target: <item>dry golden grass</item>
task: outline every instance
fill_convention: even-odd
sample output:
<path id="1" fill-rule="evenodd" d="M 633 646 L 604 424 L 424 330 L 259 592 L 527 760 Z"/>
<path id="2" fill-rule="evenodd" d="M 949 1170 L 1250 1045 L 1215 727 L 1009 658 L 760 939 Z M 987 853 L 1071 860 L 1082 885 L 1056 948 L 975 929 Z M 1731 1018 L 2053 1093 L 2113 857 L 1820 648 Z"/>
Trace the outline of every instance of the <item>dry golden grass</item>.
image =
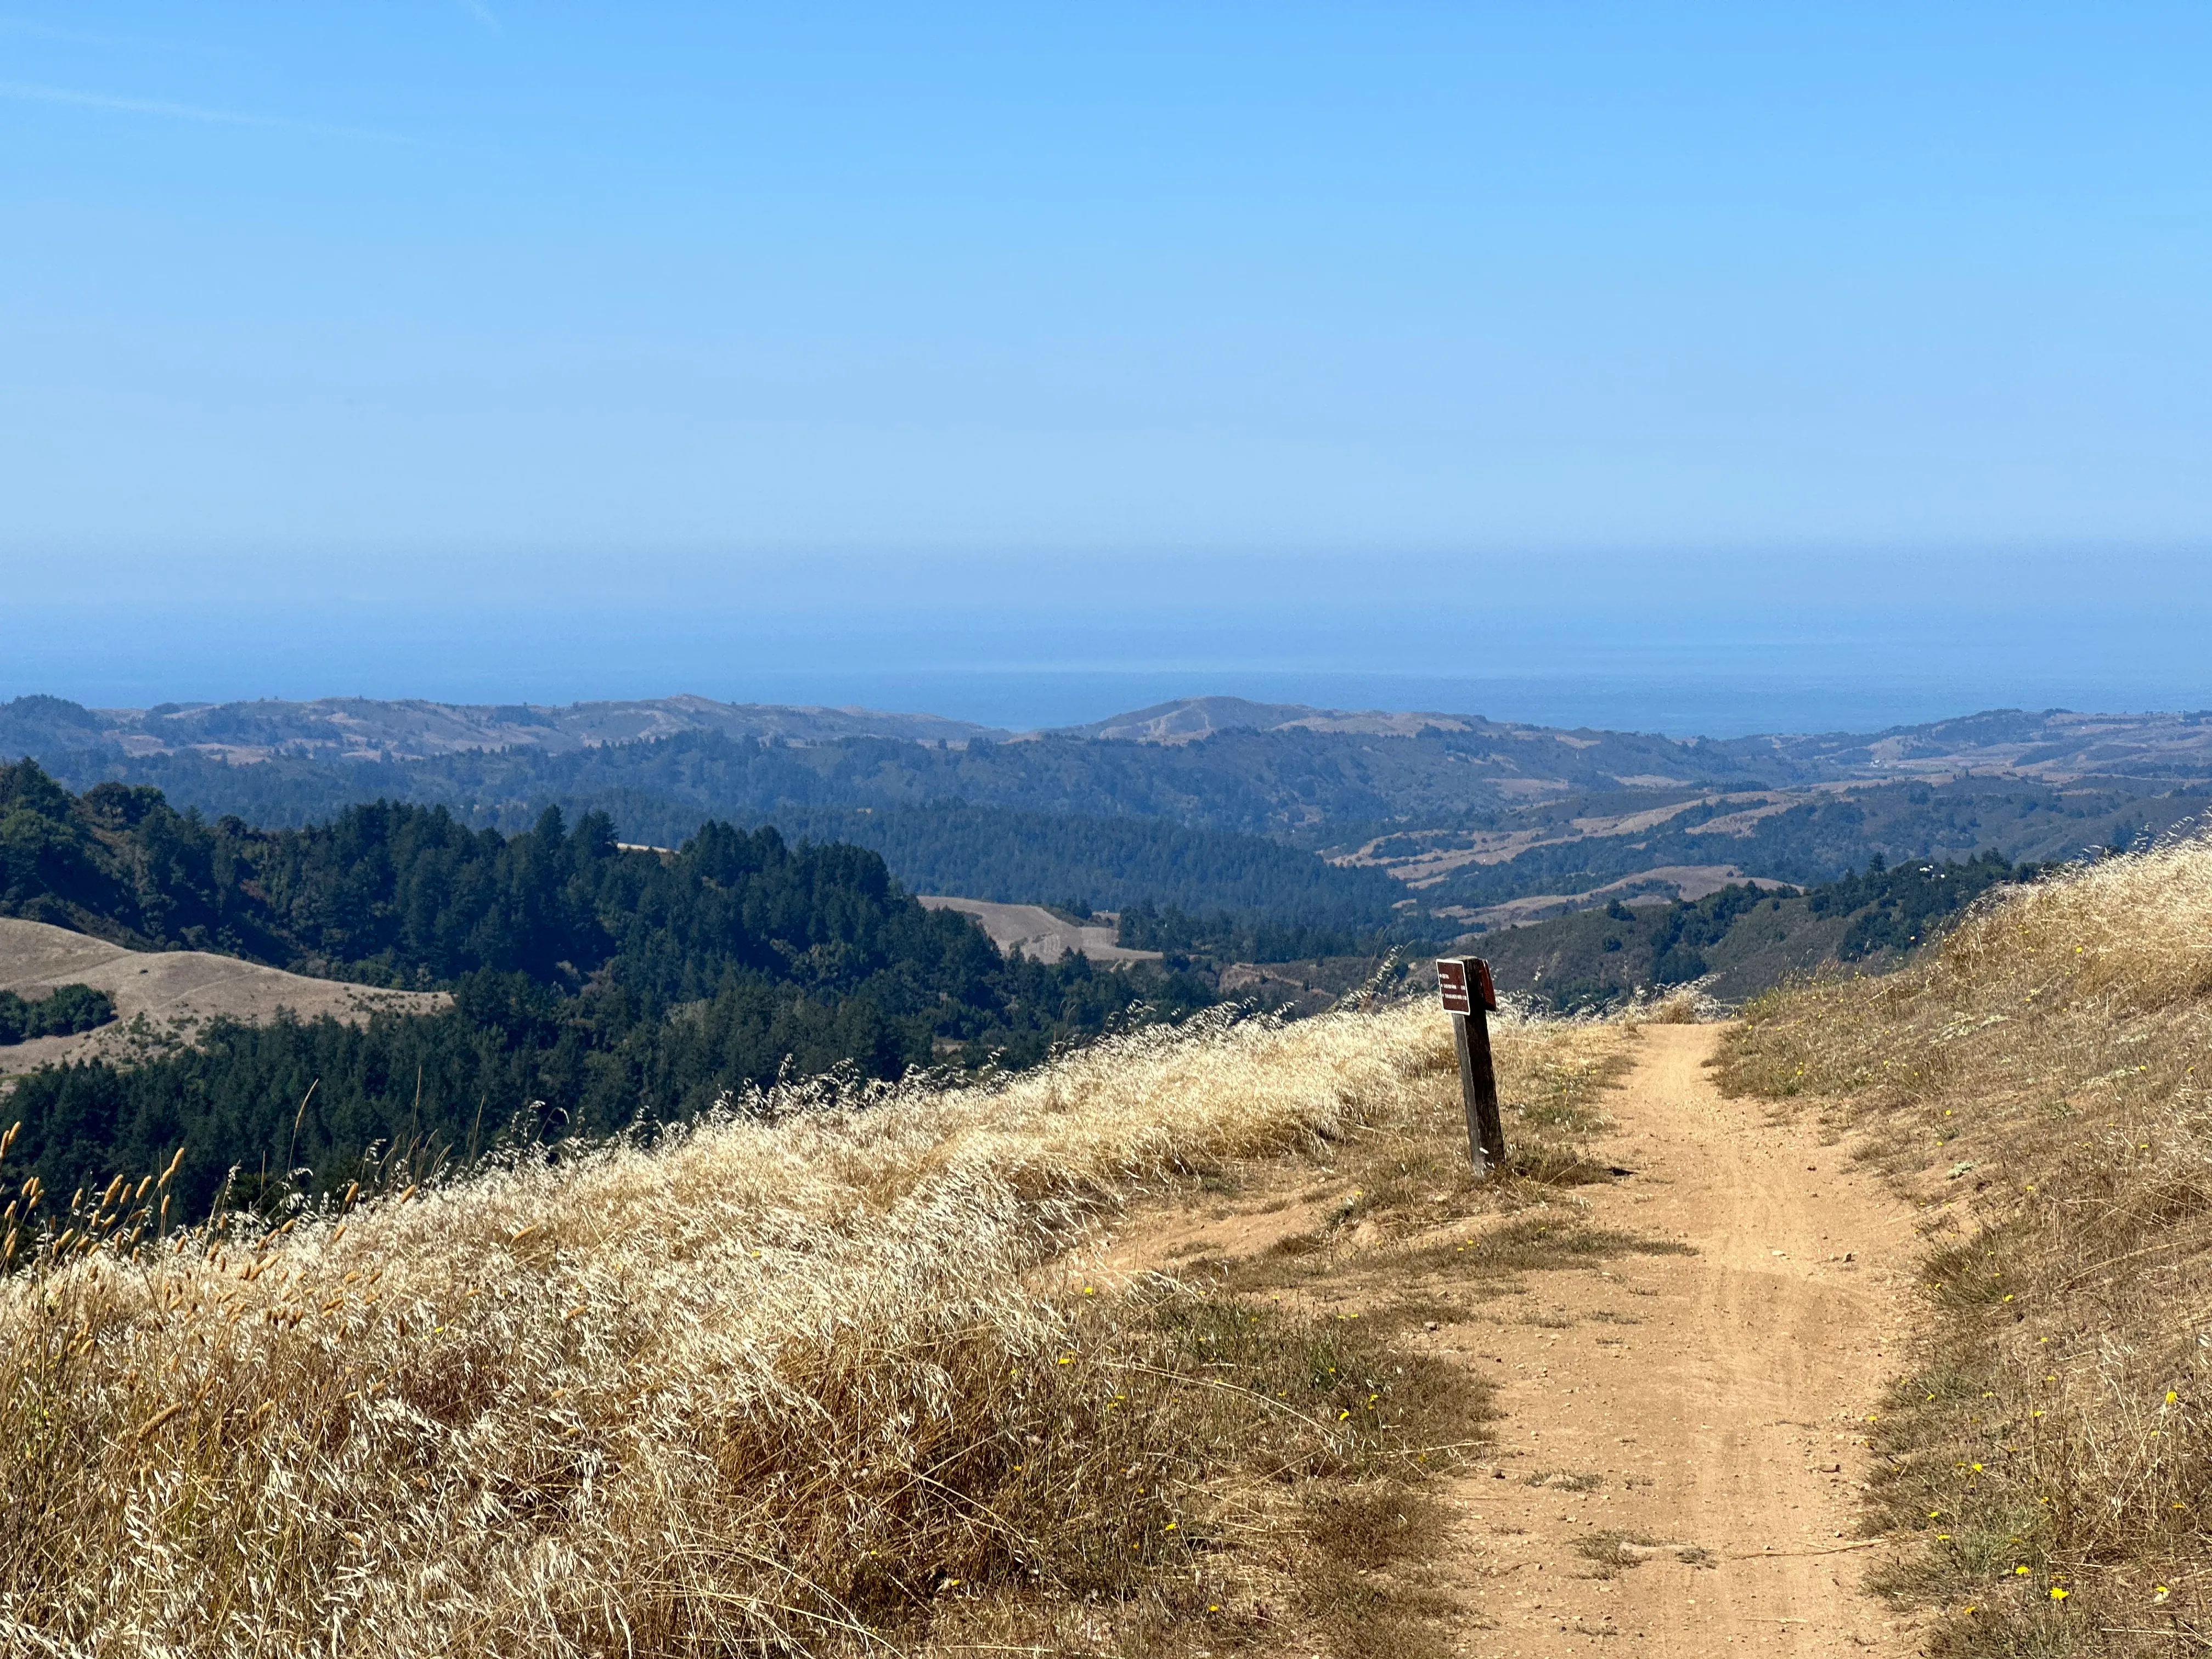
<path id="1" fill-rule="evenodd" d="M 1922 1546 L 1890 1588 L 1944 1610 L 1935 1651 L 1966 1654 L 2198 1652 L 2212 1641 L 2212 1125 L 2199 1071 L 2212 1074 L 2212 847 L 2192 842 L 2104 862 L 2001 897 L 1972 914 L 1934 952 L 1895 975 L 1802 987 L 1754 1002 L 1725 1054 L 1723 1079 L 1741 1090 L 1825 1101 L 1925 1208 L 1933 1335 L 1874 1431 L 1890 1468 L 1876 1494 L 1881 1524 L 1916 1533 Z"/>
<path id="2" fill-rule="evenodd" d="M 1490 1019 L 1508 1146 L 1507 1182 L 1483 1181 L 1474 1176 L 1450 1026 L 1440 1019 L 1430 1028 L 1430 1044 L 1413 1058 L 1407 1088 L 1395 1112 L 1352 1124 L 1323 1154 L 1326 1163 L 1354 1187 L 1354 1195 L 1331 1218 L 1332 1231 L 1370 1219 L 1395 1237 L 1548 1198 L 1559 1189 L 1609 1178 L 1607 1167 L 1592 1160 L 1591 1138 L 1609 1127 L 1602 1097 L 1627 1073 L 1634 1019 L 1543 1018 L 1512 1007 Z"/>
<path id="3" fill-rule="evenodd" d="M 1718 1010 L 1698 988 L 1673 992 L 1652 1003 L 1646 1016 L 1652 1023 L 1678 1024 L 1698 1024 L 1720 1016 Z"/>
<path id="4" fill-rule="evenodd" d="M 990 1642 L 1064 1651 L 1139 1651 L 1188 1626 L 1217 1648 L 1263 1640 L 1300 1612 L 1279 1599 L 1313 1553 L 1313 1481 L 1384 1509 L 1373 1484 L 1431 1468 L 1474 1407 L 1395 1361 L 1373 1335 L 1161 1285 L 1119 1297 L 1048 1293 L 1042 1268 L 1107 1207 L 1188 1182 L 1230 1160 L 1330 1153 L 1356 1131 L 1431 1115 L 1449 1028 L 1425 1006 L 1133 1034 L 985 1088 L 872 1088 L 836 1099 L 787 1094 L 661 1139 L 526 1162 L 264 1232 L 247 1224 L 141 1238 L 159 1196 L 151 1177 L 84 1197 L 58 1240 L 16 1210 L 29 1262 L 0 1285 L 0 1648 L 28 1654 L 637 1655 L 942 1650 Z M 1508 1091 L 1581 1037 L 1524 1023 L 1498 1035 Z"/>

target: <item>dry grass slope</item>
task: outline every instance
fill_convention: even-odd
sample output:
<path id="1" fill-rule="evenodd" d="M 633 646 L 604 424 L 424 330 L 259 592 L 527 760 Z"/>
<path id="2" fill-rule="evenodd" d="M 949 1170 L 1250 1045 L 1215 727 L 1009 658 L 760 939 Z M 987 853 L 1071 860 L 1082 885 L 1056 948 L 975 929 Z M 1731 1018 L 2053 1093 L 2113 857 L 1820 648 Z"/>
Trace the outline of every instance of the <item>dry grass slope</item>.
<path id="1" fill-rule="evenodd" d="M 0 1078 L 43 1066 L 103 1060 L 126 1066 L 175 1050 L 197 1039 L 205 1026 L 218 1018 L 263 1024 L 287 1008 L 307 1021 L 325 1015 L 358 1024 L 374 1012 L 432 1013 L 451 1005 L 447 994 L 393 991 L 311 977 L 204 951 L 134 951 L 67 928 L 10 917 L 0 917 L 0 988 L 35 998 L 64 983 L 85 983 L 111 994 L 118 1018 L 106 1027 L 74 1036 L 43 1037 L 0 1048 Z"/>
<path id="2" fill-rule="evenodd" d="M 2008 896 L 1969 916 L 1929 957 L 1890 978 L 1833 982 L 1778 993 L 1753 1006 L 1723 1063 L 1735 1088 L 1821 1101 L 1846 1125 L 1871 1132 L 1870 1151 L 1925 1206 L 1933 1328 L 1918 1374 L 1903 1380 L 1874 1432 L 1890 1467 L 1877 1498 L 1879 1524 L 1914 1534 L 1919 1545 L 1889 1588 L 1945 1611 L 1935 1652 L 1964 1654 L 2185 1653 L 2212 1646 L 2212 847 L 2192 842 L 2107 861 Z"/>
<path id="3" fill-rule="evenodd" d="M 16 1271 L 0 1285 L 0 1648 L 30 1654 L 597 1655 L 943 1650 L 995 1643 L 1070 1651 L 1146 1651 L 1185 1627 L 1217 1648 L 1271 1639 L 1302 1617 L 1296 1580 L 1331 1527 L 1381 1553 L 1419 1501 L 1402 1483 L 1447 1461 L 1481 1403 L 1431 1389 L 1374 1334 L 1159 1280 L 1125 1295 L 1085 1296 L 1054 1263 L 1103 1210 L 1199 1180 L 1231 1160 L 1308 1155 L 1431 1133 L 1452 1062 L 1440 1017 L 1406 1008 L 1134 1034 L 993 1086 L 781 1096 L 644 1147 L 621 1144 L 300 1218 L 273 1233 L 235 1226 L 161 1236 L 158 1171 L 28 1213 L 28 1182 L 7 1215 Z M 1504 1087 L 1562 1100 L 1597 1068 L 1591 1029 L 1508 1024 L 1498 1039 Z"/>

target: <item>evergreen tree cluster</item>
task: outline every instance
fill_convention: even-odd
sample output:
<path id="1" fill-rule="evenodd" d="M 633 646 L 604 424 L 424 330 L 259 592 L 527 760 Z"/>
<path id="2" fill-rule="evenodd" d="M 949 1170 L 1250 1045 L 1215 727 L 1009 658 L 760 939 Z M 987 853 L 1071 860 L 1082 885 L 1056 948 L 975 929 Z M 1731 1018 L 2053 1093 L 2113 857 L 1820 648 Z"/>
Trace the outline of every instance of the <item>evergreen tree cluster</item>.
<path id="1" fill-rule="evenodd" d="M 106 993 L 82 984 L 62 984 L 43 999 L 26 999 L 13 991 L 0 991 L 0 1046 L 12 1046 L 37 1037 L 74 1035 L 95 1029 L 114 1019 L 113 1003 Z"/>
<path id="2" fill-rule="evenodd" d="M 1121 912 L 1116 942 L 1126 948 L 1160 951 L 1172 957 L 1203 957 L 1221 962 L 1277 963 L 1335 956 L 1381 954 L 1394 942 L 1384 929 L 1316 927 L 1218 910 L 1194 914 L 1172 905 L 1163 908 L 1145 902 Z"/>
<path id="3" fill-rule="evenodd" d="M 553 804 L 574 816 L 605 813 L 629 842 L 674 846 L 708 817 L 750 825 L 774 823 L 788 838 L 845 842 L 878 852 L 908 890 L 1014 902 L 1067 901 L 1115 912 L 1139 904 L 1233 915 L 1243 927 L 1370 933 L 1390 926 L 1403 888 L 1381 869 L 1338 867 L 1308 850 L 1245 830 L 1195 826 L 1126 811 L 1121 793 L 1054 777 L 1048 796 L 1020 769 L 964 763 L 960 753 L 872 738 L 804 750 L 708 733 L 556 756 L 526 750 L 449 756 L 429 761 L 332 763 L 284 756 L 238 767 L 185 752 L 126 762 L 78 757 L 81 783 L 116 770 L 157 780 L 173 798 L 264 824 L 301 826 L 333 818 L 365 792 L 444 807 L 473 828 L 527 829 Z M 929 798 L 927 790 L 1005 789 L 1015 804 Z M 1128 745 L 1094 745 L 1126 765 Z M 1026 763 L 1032 745 L 1010 746 Z"/>
<path id="4" fill-rule="evenodd" d="M 572 828 L 552 809 L 522 835 L 468 829 L 441 809 L 383 802 L 349 808 L 327 825 L 271 832 L 173 812 L 155 791 L 106 786 L 74 799 L 27 763 L 0 770 L 0 904 L 12 913 L 103 932 L 128 944 L 221 949 L 298 971 L 453 994 L 450 1012 L 216 1028 L 194 1049 L 128 1071 L 101 1064 L 48 1068 L 17 1081 L 7 1108 L 26 1125 L 18 1152 L 58 1191 L 187 1146 L 184 1196 L 211 1203 L 235 1166 L 276 1182 L 303 1165 L 322 1183 L 347 1178 L 372 1145 L 459 1152 L 512 1124 L 547 1138 L 686 1116 L 747 1085 L 843 1069 L 880 1078 L 943 1057 L 1028 1064 L 1059 1042 L 1133 1019 L 1175 1017 L 1211 1000 L 1202 981 L 1143 964 L 1106 971 L 1078 957 L 1054 964 L 1004 958 L 967 917 L 923 908 L 896 884 L 878 855 L 846 844 L 788 844 L 778 832 L 708 823 L 672 854 L 622 848 L 604 816 L 588 814 Z"/>
<path id="5" fill-rule="evenodd" d="M 877 850 L 912 890 L 1012 902 L 1066 902 L 1070 908 L 1121 912 L 1145 908 L 1229 917 L 1254 941 L 1322 929 L 1340 935 L 1370 934 L 1390 926 L 1405 887 L 1381 868 L 1336 866 L 1311 853 L 1258 835 L 1188 828 L 1164 819 L 1054 813 L 946 802 L 916 807 L 777 812 L 774 820 L 787 834 L 847 841 Z M 1247 952 L 1243 961 L 1276 961 L 1288 957 Z M 1275 944 L 1255 944 L 1254 949 L 1273 952 Z"/>
<path id="6" fill-rule="evenodd" d="M 1659 985 L 1686 984 L 1700 978 L 1709 970 L 1702 951 L 1722 942 L 1740 916 L 1754 908 L 1765 895 L 1753 884 L 1732 884 L 1693 902 L 1677 902 L 1662 912 L 1654 927 L 1652 980 Z"/>
<path id="7" fill-rule="evenodd" d="M 2012 863 L 1993 851 L 1969 860 L 1889 867 L 1878 854 L 1863 872 L 1807 889 L 1805 908 L 1814 916 L 1838 915 L 1852 918 L 1836 949 L 1839 959 L 1856 962 L 1881 953 L 1902 953 L 1931 937 L 1974 899 L 1995 886 L 2034 879 L 2045 866 Z M 1753 884 L 1735 883 L 1693 902 L 1678 902 L 1660 910 L 1653 920 L 1651 978 L 1656 985 L 1684 984 L 1700 978 L 1709 970 L 1704 951 L 1723 942 L 1741 918 L 1756 909 L 1767 895 Z"/>
<path id="8" fill-rule="evenodd" d="M 1858 960 L 1883 951 L 1904 951 L 1930 936 L 1936 923 L 1947 920 L 1993 886 L 2034 878 L 2042 866 L 2012 864 L 1993 850 L 1967 860 L 1888 866 L 1878 854 L 1869 860 L 1866 870 L 1810 890 L 1808 905 L 1814 915 L 1856 912 L 1838 945 L 1837 954 L 1844 960 Z"/>

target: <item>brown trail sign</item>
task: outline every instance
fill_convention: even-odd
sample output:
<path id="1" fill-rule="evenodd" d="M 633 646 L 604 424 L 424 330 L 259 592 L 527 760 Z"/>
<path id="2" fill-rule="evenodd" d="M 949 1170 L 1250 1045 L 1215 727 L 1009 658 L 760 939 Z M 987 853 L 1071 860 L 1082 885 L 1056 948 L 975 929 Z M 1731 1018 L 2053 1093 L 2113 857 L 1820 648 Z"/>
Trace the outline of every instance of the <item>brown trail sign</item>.
<path id="1" fill-rule="evenodd" d="M 1452 1016 L 1472 1159 L 1478 1178 L 1504 1166 L 1505 1152 L 1494 1069 L 1486 1015 L 1498 1007 L 1490 968 L 1484 959 L 1470 957 L 1437 959 L 1437 969 L 1443 1007 Z"/>

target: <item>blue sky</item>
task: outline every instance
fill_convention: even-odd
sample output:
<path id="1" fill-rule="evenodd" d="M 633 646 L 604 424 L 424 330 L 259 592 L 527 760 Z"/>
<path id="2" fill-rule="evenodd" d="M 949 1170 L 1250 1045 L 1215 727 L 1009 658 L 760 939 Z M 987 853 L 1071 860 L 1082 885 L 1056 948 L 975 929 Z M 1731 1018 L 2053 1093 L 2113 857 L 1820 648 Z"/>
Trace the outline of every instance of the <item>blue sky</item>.
<path id="1" fill-rule="evenodd" d="M 1141 689 L 1372 689 L 1382 702 L 1458 684 L 1618 686 L 1619 724 L 1655 724 L 1658 687 L 1730 684 L 1751 720 L 1787 685 L 1819 684 L 1838 716 L 2016 702 L 2205 705 L 2203 553 L 2212 547 L 2212 107 L 2203 95 L 2212 11 L 2144 5 L 533 6 L 0 4 L 0 617 L 15 642 L 0 692 L 51 689 L 100 702 L 341 690 L 544 698 L 676 690 L 854 702 L 897 689 L 998 719 L 1064 718 Z"/>

